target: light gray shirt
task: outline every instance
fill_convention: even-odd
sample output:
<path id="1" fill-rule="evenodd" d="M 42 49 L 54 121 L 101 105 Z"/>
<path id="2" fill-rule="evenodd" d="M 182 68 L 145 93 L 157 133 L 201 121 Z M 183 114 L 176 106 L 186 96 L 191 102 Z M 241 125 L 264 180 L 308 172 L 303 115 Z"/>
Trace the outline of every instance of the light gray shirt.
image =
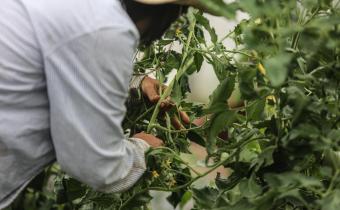
<path id="1" fill-rule="evenodd" d="M 28 182 L 56 159 L 64 171 L 97 190 L 105 192 L 118 192 L 131 187 L 141 176 L 145 170 L 144 152 L 148 147 L 144 141 L 135 139 L 125 140 L 121 125 L 126 109 L 124 104 L 128 94 L 128 86 L 132 73 L 132 62 L 139 36 L 138 32 L 118 0 L 0 0 L 0 209 L 8 205 Z"/>

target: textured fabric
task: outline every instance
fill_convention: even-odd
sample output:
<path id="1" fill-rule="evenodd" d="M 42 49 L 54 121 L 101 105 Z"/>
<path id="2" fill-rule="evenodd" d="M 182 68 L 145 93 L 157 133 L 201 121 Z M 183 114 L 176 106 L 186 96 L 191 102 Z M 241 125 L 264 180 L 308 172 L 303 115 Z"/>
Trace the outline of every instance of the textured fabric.
<path id="1" fill-rule="evenodd" d="M 140 88 L 141 83 L 146 76 L 142 75 L 144 76 L 133 76 L 130 82 L 130 89 L 136 89 Z"/>
<path id="2" fill-rule="evenodd" d="M 2 209 L 9 206 L 11 203 L 15 201 L 15 200 L 20 194 L 27 186 L 31 180 L 26 182 L 17 189 L 12 192 L 14 193 L 12 193 L 3 199 L 0 203 L 0 209 Z"/>
<path id="3" fill-rule="evenodd" d="M 142 97 L 143 99 L 143 95 L 141 92 L 141 84 L 143 80 L 146 76 L 133 76 L 130 82 L 129 95 L 127 102 L 127 107 L 135 107 L 141 105 L 142 105 L 143 102 Z"/>
<path id="4" fill-rule="evenodd" d="M 125 111 L 124 103 L 128 94 L 128 85 L 132 72 L 132 60 L 139 36 L 135 27 L 117 0 L 0 0 L 0 175 L 0 209 L 9 203 L 28 181 L 57 159 L 63 170 L 74 177 L 100 191 L 109 192 L 122 191 L 134 184 L 145 171 L 144 153 L 148 145 L 143 141 L 136 144 L 125 139 L 121 126 Z"/>

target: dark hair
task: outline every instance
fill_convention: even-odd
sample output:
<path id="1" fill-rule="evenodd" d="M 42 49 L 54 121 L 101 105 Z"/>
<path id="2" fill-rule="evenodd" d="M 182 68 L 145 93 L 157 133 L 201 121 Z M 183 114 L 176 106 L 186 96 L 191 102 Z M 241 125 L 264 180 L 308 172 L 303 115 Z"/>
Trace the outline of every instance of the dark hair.
<path id="1" fill-rule="evenodd" d="M 165 32 L 178 17 L 188 9 L 185 7 L 173 4 L 150 5 L 139 3 L 134 0 L 121 0 L 126 10 L 132 21 L 136 23 L 141 20 L 145 20 L 145 19 L 149 20 L 150 26 L 146 32 L 141 35 L 141 40 L 142 44 L 151 44 L 155 40 L 160 39 Z"/>

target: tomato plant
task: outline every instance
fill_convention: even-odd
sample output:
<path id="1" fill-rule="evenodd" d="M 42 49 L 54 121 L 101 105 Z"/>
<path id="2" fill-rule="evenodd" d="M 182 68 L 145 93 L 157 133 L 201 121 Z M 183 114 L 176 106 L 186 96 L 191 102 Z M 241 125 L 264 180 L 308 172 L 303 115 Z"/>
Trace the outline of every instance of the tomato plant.
<path id="1" fill-rule="evenodd" d="M 141 47 L 135 67 L 135 74 L 146 74 L 153 72 L 159 81 L 164 82 L 170 79 L 168 88 L 161 93 L 162 99 L 171 96 L 175 105 L 167 114 L 160 111 L 160 104 L 149 104 L 141 98 L 137 103 L 140 109 L 129 110 L 123 126 L 128 136 L 144 130 L 165 140 L 164 148 L 150 150 L 146 156 L 148 169 L 142 179 L 129 191 L 119 194 L 104 194 L 95 192 L 64 174 L 55 166 L 47 170 L 45 181 L 37 187 L 28 189 L 22 200 L 27 209 L 149 209 L 148 204 L 152 198 L 149 193 L 150 190 L 172 192 L 169 201 L 175 206 L 183 206 L 188 200 L 194 199 L 194 210 L 215 209 L 251 210 L 290 209 L 336 210 L 340 205 L 340 119 L 339 115 L 340 101 L 340 0 L 243 0 L 227 3 L 221 0 L 199 0 L 212 11 L 232 20 L 239 10 L 249 14 L 250 18 L 241 22 L 236 28 L 225 37 L 218 37 L 206 18 L 199 11 L 191 9 L 173 25 L 163 38 L 149 47 Z M 200 70 L 204 61 L 212 65 L 220 84 L 210 97 L 210 104 L 200 104 L 189 102 L 186 97 L 190 89 L 187 77 Z M 179 155 L 187 152 L 191 140 L 207 148 L 208 156 L 206 162 L 209 172 L 199 173 Z M 191 184 L 221 166 L 232 169 L 232 173 L 227 179 L 217 175 L 214 185 L 198 189 Z M 177 131 L 171 124 L 171 119 L 177 116 L 180 110 L 186 111 L 192 120 L 204 116 L 210 117 L 202 126 L 188 125 Z M 239 89 L 245 106 L 237 108 L 229 107 L 227 101 L 235 89 Z M 232 51 L 222 43 L 227 38 L 233 38 L 237 46 Z M 228 141 L 223 140 L 219 137 L 220 131 L 228 131 Z M 173 79 L 169 78 L 169 73 L 175 69 L 177 73 Z M 181 50 L 174 51 L 173 44 L 181 45 Z M 52 179 L 55 187 L 46 186 Z M 205 37 L 203 32 L 208 32 L 209 36 Z"/>

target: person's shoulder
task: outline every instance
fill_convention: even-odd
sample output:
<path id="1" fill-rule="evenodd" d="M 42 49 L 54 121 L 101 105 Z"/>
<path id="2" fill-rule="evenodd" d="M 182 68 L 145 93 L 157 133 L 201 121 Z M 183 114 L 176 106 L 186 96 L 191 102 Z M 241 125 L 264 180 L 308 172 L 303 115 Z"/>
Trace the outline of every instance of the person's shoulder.
<path id="1" fill-rule="evenodd" d="M 76 37 L 103 29 L 111 28 L 113 29 L 130 31 L 137 40 L 138 36 L 138 32 L 135 26 L 124 10 L 119 0 L 34 0 L 36 1 L 28 0 L 22 0 L 27 8 L 38 35 L 44 45 L 52 46 L 62 42 L 65 42 Z"/>

